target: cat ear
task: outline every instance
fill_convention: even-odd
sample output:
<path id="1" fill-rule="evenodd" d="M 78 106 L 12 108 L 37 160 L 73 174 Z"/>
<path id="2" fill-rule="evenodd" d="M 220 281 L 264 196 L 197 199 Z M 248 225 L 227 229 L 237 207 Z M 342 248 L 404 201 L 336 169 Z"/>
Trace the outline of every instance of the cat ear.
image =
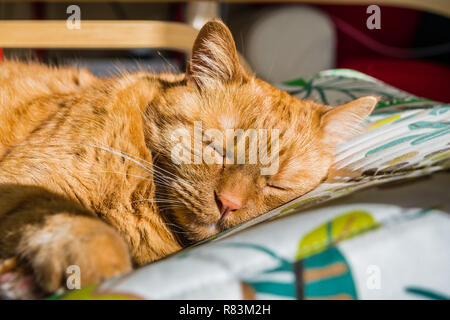
<path id="1" fill-rule="evenodd" d="M 193 47 L 192 56 L 186 74 L 187 83 L 192 83 L 200 87 L 207 85 L 213 81 L 219 81 L 226 82 L 234 80 L 244 80 L 248 77 L 239 63 L 239 59 L 233 38 L 231 33 L 225 24 L 218 19 L 214 19 L 206 23 L 200 30 Z"/>
<path id="2" fill-rule="evenodd" d="M 332 108 L 328 108 L 323 114 L 321 120 L 321 124 L 324 134 L 325 142 L 335 146 L 344 141 L 358 134 L 361 128 L 360 126 L 363 121 L 374 109 L 379 99 L 373 96 L 367 96 L 352 101 L 344 105 Z"/>

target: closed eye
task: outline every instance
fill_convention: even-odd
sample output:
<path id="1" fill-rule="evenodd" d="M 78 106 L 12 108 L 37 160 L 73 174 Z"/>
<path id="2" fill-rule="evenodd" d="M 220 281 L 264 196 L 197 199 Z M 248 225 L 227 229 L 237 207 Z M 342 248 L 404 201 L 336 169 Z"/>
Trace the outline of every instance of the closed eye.
<path id="1" fill-rule="evenodd" d="M 215 145 L 210 146 L 212 147 L 214 151 L 222 157 L 224 157 L 224 155 L 223 151 L 218 149 Z"/>
<path id="2" fill-rule="evenodd" d="M 285 191 L 287 191 L 287 188 L 286 188 L 279 186 L 271 184 L 267 184 L 266 186 L 274 189 Z"/>
<path id="3" fill-rule="evenodd" d="M 217 153 L 220 157 L 224 157 L 225 156 L 223 150 L 222 150 L 213 144 L 211 143 L 209 144 L 204 144 L 205 147 L 209 147 Z"/>
<path id="4" fill-rule="evenodd" d="M 225 167 L 226 156 L 224 152 L 222 151 L 224 150 L 219 150 L 215 145 L 211 145 L 211 146 L 218 155 L 222 157 L 222 169 L 226 168 Z"/>
<path id="5" fill-rule="evenodd" d="M 222 169 L 226 168 L 225 167 L 225 161 L 226 157 L 225 153 L 212 143 L 205 146 L 208 147 L 212 149 L 218 155 L 222 158 Z"/>

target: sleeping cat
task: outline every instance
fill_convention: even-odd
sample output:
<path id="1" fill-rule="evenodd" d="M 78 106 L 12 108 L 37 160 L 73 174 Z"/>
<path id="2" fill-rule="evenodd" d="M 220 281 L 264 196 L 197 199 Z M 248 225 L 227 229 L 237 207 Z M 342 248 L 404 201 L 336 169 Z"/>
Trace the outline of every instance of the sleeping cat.
<path id="1" fill-rule="evenodd" d="M 377 101 L 375 97 L 364 97 L 335 108 L 297 99 L 248 73 L 240 64 L 231 33 L 222 22 L 213 19 L 202 28 L 195 42 L 187 74 L 153 74 L 142 72 L 106 79 L 96 78 L 87 71 L 68 68 L 52 68 L 37 64 L 5 61 L 0 66 L 0 259 L 14 258 L 32 271 L 39 286 L 48 293 L 64 286 L 67 266 L 74 265 L 80 266 L 82 285 L 97 282 L 174 253 L 185 245 L 205 238 L 257 216 L 313 189 L 325 178 L 332 163 L 336 146 L 353 135 L 363 119 L 371 113 Z M 226 161 L 230 151 L 206 141 L 201 142 L 205 150 L 222 161 L 211 163 L 174 163 L 172 151 L 180 142 L 173 138 L 173 132 L 180 128 L 192 131 L 196 123 L 201 123 L 203 130 L 214 129 L 222 132 L 228 129 L 276 129 L 278 133 L 277 170 L 271 174 L 261 174 L 262 163 L 236 163 Z M 247 150 L 251 147 L 249 142 L 244 144 Z"/>

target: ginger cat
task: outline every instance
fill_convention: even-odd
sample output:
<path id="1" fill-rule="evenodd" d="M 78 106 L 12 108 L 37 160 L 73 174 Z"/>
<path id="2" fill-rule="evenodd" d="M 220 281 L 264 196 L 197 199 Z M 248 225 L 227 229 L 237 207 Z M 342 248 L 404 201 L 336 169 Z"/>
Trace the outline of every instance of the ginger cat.
<path id="1" fill-rule="evenodd" d="M 297 99 L 248 73 L 241 67 L 231 33 L 222 22 L 213 19 L 202 28 L 194 45 L 191 61 L 186 74 L 153 74 L 141 72 L 108 79 L 98 79 L 87 71 L 70 68 L 52 68 L 37 64 L 6 61 L 0 65 L 0 259 L 15 258 L 32 271 L 39 286 L 48 293 L 64 287 L 67 266 L 74 265 L 80 266 L 82 285 L 94 283 L 164 257 L 181 249 L 184 244 L 200 240 L 257 216 L 313 189 L 325 178 L 331 165 L 337 144 L 354 135 L 355 129 L 373 109 L 377 101 L 376 97 L 365 97 L 335 108 Z M 279 133 L 278 168 L 274 174 L 262 175 L 260 171 L 262 164 L 196 163 L 174 163 L 172 152 L 178 142 L 170 137 L 179 127 L 192 131 L 196 122 L 201 122 L 203 129 L 277 129 Z M 210 146 L 209 152 L 222 159 L 228 158 L 228 150 L 223 153 Z"/>

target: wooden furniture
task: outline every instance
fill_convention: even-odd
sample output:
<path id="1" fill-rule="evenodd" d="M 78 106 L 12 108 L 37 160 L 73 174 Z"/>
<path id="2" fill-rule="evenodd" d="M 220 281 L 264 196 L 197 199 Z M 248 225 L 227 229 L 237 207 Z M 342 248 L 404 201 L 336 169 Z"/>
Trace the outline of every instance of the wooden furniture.
<path id="1" fill-rule="evenodd" d="M 198 31 L 189 25 L 175 22 L 147 21 L 82 21 L 80 29 L 68 29 L 65 20 L 42 20 L 38 21 L 22 20 L 9 21 L 4 19 L 0 24 L 0 48 L 107 48 L 111 49 L 118 48 L 163 48 L 190 52 Z"/>
<path id="2" fill-rule="evenodd" d="M 414 9 L 432 12 L 445 16 L 450 17 L 450 0 L 282 0 L 278 2 L 292 3 L 328 4 L 345 5 L 351 4 L 354 5 L 369 5 L 373 4 L 394 6 Z M 273 3 L 278 1 L 270 0 L 223 0 L 220 2 L 241 3 Z M 115 0 L 119 2 L 180 2 L 180 0 Z M 15 0 L 18 2 L 67 2 L 67 0 Z M 77 3 L 87 2 L 91 2 L 91 0 L 78 0 Z M 97 0 L 94 2 L 110 2 L 110 0 Z M 185 0 L 185 2 L 198 2 L 195 0 Z M 7 0 L 0 0 L 5 1 Z"/>
<path id="3" fill-rule="evenodd" d="M 0 48 L 107 48 L 111 49 L 128 48 L 159 48 L 179 50 L 189 54 L 197 33 L 197 29 L 190 25 L 176 22 L 115 20 L 105 21 L 82 20 L 82 29 L 68 29 L 65 20 L 0 20 Z M 391 5 L 429 11 L 450 17 L 450 0 L 282 0 L 286 3 L 306 3 L 353 4 L 368 4 Z M 224 0 L 230 2 L 239 2 L 256 3 L 273 2 L 273 0 Z M 158 0 L 119 0 L 119 2 L 163 2 Z M 45 2 L 67 2 L 64 0 L 48 0 Z M 24 2 L 33 2 L 38 0 L 17 0 Z M 79 0 L 78 2 L 88 2 L 88 0 Z M 95 0 L 101 2 L 107 0 Z M 179 0 L 168 0 L 173 2 Z"/>

